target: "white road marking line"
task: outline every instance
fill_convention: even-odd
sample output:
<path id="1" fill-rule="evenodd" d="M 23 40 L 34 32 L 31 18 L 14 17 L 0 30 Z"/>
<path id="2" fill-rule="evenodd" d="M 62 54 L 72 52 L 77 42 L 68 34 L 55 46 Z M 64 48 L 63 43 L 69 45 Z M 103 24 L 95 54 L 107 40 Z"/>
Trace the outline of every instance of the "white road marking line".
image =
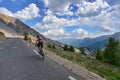
<path id="1" fill-rule="evenodd" d="M 23 39 L 22 41 L 25 43 L 25 41 Z"/>
<path id="2" fill-rule="evenodd" d="M 30 46 L 28 43 L 27 46 Z"/>
<path id="3" fill-rule="evenodd" d="M 76 80 L 74 77 L 70 76 L 67 77 L 71 80 Z"/>
<path id="4" fill-rule="evenodd" d="M 18 48 L 14 46 L 13 48 Z"/>
<path id="5" fill-rule="evenodd" d="M 36 50 L 33 50 L 38 56 L 39 54 Z"/>
<path id="6" fill-rule="evenodd" d="M 29 47 L 31 45 L 28 44 L 23 40 L 22 41 Z"/>

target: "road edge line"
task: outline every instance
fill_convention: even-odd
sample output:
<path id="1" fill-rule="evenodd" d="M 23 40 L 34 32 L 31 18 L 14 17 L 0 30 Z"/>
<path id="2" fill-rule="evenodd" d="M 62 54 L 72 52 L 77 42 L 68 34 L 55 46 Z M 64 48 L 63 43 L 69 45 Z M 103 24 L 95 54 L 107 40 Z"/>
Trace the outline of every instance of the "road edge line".
<path id="1" fill-rule="evenodd" d="M 71 80 L 76 80 L 74 77 L 70 76 L 67 77 Z"/>

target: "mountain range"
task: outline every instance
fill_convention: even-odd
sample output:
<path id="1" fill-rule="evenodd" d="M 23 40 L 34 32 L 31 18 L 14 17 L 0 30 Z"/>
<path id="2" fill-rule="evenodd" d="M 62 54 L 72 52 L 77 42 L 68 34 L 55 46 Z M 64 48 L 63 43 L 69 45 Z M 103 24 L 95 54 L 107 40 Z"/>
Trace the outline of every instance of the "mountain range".
<path id="1" fill-rule="evenodd" d="M 73 39 L 69 40 L 71 39 L 66 39 L 60 40 L 60 42 L 66 44 L 71 45 L 77 48 L 81 48 L 84 47 L 85 49 L 85 47 L 90 49 L 94 51 L 98 50 L 96 49 L 101 49 L 105 48 L 105 46 L 107 43 L 109 38 L 112 37 L 120 41 L 120 32 L 116 32 L 118 33 L 115 33 L 111 35 L 106 35 L 94 38 L 90 38 L 78 39 Z"/>

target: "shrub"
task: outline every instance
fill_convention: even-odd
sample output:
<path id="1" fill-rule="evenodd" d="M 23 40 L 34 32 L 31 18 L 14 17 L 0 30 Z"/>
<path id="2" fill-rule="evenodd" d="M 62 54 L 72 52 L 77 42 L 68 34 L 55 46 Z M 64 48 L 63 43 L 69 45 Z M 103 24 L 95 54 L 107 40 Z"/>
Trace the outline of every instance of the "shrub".
<path id="1" fill-rule="evenodd" d="M 52 48 L 55 49 L 56 49 L 55 45 L 52 45 Z"/>
<path id="2" fill-rule="evenodd" d="M 74 52 L 75 51 L 73 46 L 70 46 L 69 51 Z"/>
<path id="3" fill-rule="evenodd" d="M 28 33 L 26 31 L 24 34 L 24 40 L 28 40 Z"/>
<path id="4" fill-rule="evenodd" d="M 63 48 L 64 51 L 67 51 L 68 49 L 68 45 L 66 43 Z"/>
<path id="5" fill-rule="evenodd" d="M 47 44 L 49 45 L 46 47 L 51 48 L 52 47 L 51 44 Z"/>

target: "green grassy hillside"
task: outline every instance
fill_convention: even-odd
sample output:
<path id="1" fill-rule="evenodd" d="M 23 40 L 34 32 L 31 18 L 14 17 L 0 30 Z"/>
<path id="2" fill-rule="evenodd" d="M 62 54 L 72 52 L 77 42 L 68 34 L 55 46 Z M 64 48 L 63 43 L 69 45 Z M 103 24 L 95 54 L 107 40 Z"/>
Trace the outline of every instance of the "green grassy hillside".
<path id="1" fill-rule="evenodd" d="M 79 65 L 84 67 L 90 71 L 91 71 L 98 74 L 102 77 L 107 79 L 108 80 L 120 80 L 120 67 L 109 64 L 95 59 L 96 58 L 90 57 L 84 57 L 86 56 L 80 53 L 76 53 L 67 51 L 60 50 L 62 49 L 55 48 L 45 47 L 47 50 L 51 51 L 60 56 L 73 62 L 79 64 Z"/>

